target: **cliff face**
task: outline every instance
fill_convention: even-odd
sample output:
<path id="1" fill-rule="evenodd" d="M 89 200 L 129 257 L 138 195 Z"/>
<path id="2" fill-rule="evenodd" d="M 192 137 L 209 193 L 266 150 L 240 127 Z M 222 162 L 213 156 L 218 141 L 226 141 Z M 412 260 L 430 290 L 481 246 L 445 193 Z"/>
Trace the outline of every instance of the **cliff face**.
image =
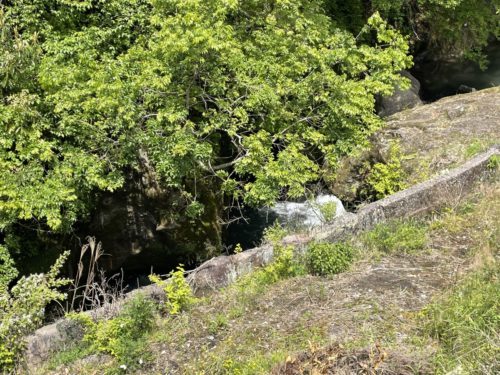
<path id="1" fill-rule="evenodd" d="M 387 162 L 390 156 L 390 145 L 395 141 L 399 143 L 401 151 L 400 160 L 404 173 L 405 185 L 411 185 L 441 173 L 461 163 L 494 144 L 500 143 L 500 87 L 495 87 L 490 89 L 444 98 L 434 103 L 414 108 L 392 115 L 386 119 L 386 125 L 372 137 L 372 146 L 355 157 L 345 158 L 342 162 L 337 174 L 331 184 L 332 192 L 347 203 L 359 203 L 367 175 L 374 164 Z"/>
<path id="2" fill-rule="evenodd" d="M 195 261 L 204 260 L 218 253 L 221 245 L 221 229 L 217 220 L 220 204 L 206 186 L 198 184 L 200 200 L 206 209 L 198 219 L 191 219 L 185 215 L 187 201 L 178 193 L 161 189 L 155 179 L 151 168 L 143 168 L 128 174 L 125 186 L 121 191 L 106 194 L 102 197 L 89 225 L 81 230 L 84 235 L 90 234 L 102 243 L 106 255 L 101 261 L 101 266 L 108 272 L 124 269 L 127 277 L 131 274 L 147 274 L 154 265 L 155 272 L 167 272 L 180 263 L 188 264 Z"/>

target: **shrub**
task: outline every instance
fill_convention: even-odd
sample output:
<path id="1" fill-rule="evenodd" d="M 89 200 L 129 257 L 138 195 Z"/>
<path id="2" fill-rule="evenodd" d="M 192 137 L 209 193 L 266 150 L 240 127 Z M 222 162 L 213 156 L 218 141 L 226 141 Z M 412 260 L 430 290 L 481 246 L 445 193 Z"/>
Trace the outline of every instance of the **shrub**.
<path id="1" fill-rule="evenodd" d="M 363 235 L 363 243 L 371 250 L 377 250 L 387 254 L 396 253 L 413 253 L 424 248 L 427 242 L 427 228 L 423 225 L 419 223 L 411 221 L 399 222 L 401 221 L 391 221 L 393 222 L 383 223 L 378 225 L 372 230 Z"/>
<path id="2" fill-rule="evenodd" d="M 281 224 L 276 220 L 273 224 L 272 226 L 265 228 L 263 236 L 265 241 L 270 243 L 274 245 L 281 241 L 287 234 L 287 230 L 281 226 Z"/>
<path id="3" fill-rule="evenodd" d="M 440 342 L 440 349 L 436 356 L 437 373 L 448 373 L 459 366 L 463 373 L 493 374 L 500 372 L 500 362 L 498 358 L 498 349 L 500 345 L 499 329 L 500 325 L 500 301 L 498 297 L 500 289 L 500 272 L 498 268 L 479 271 L 466 279 L 448 295 L 436 301 L 422 312 L 424 332 Z"/>
<path id="4" fill-rule="evenodd" d="M 264 267 L 256 270 L 246 275 L 236 282 L 235 288 L 238 289 L 238 297 L 243 299 L 249 295 L 253 296 L 262 293 L 265 288 L 281 280 L 306 274 L 306 270 L 303 263 L 299 257 L 295 254 L 293 246 L 286 246 L 274 244 L 274 258 L 271 263 Z"/>
<path id="5" fill-rule="evenodd" d="M 274 244 L 274 261 L 267 266 L 263 270 L 266 283 L 270 284 L 278 281 L 284 279 L 305 274 L 305 269 L 299 260 L 295 257 L 293 246 L 285 246 Z"/>
<path id="6" fill-rule="evenodd" d="M 228 325 L 228 321 L 227 316 L 221 313 L 217 313 L 213 319 L 209 321 L 208 327 L 208 331 L 209 333 L 214 335 L 219 333 L 219 331 L 223 330 Z"/>
<path id="7" fill-rule="evenodd" d="M 112 319 L 99 321 L 95 322 L 89 315 L 83 314 L 73 315 L 73 318 L 79 321 L 84 327 L 84 342 L 90 346 L 90 352 L 94 352 L 107 353 L 115 357 L 120 363 L 128 367 L 132 367 L 138 363 L 137 358 L 143 351 L 141 340 L 145 334 L 151 331 L 154 325 L 154 321 L 156 309 L 154 302 L 147 298 L 143 294 L 139 294 L 132 299 L 126 302 L 124 307 L 118 316 Z"/>
<path id="8" fill-rule="evenodd" d="M 61 287 L 68 284 L 70 280 L 58 278 L 59 271 L 70 253 L 64 252 L 46 274 L 35 274 L 21 277 L 17 283 L 9 291 L 9 285 L 17 275 L 15 268 L 6 248 L 0 246 L 0 366 L 0 371 L 6 373 L 13 369 L 25 349 L 24 337 L 32 332 L 42 324 L 46 305 L 52 301 L 61 301 L 67 296 L 57 290 Z"/>
<path id="9" fill-rule="evenodd" d="M 363 193 L 366 195 L 376 199 L 380 199 L 406 188 L 407 184 L 405 182 L 406 174 L 404 171 L 401 163 L 404 158 L 401 148 L 398 142 L 394 141 L 390 144 L 387 160 L 382 163 L 377 163 L 370 167 L 365 167 L 370 169 L 369 173 L 366 179 L 367 187 L 368 191 Z"/>
<path id="10" fill-rule="evenodd" d="M 9 284 L 17 277 L 18 273 L 13 260 L 10 255 L 8 250 L 4 246 L 0 246 L 0 296 L 4 296 L 8 292 Z"/>
<path id="11" fill-rule="evenodd" d="M 183 265 L 179 265 L 175 271 L 171 271 L 167 280 L 162 280 L 158 275 L 150 275 L 149 277 L 152 282 L 160 286 L 165 291 L 167 300 L 166 305 L 168 312 L 172 315 L 177 314 L 191 306 L 196 300 L 189 284 L 186 280 L 184 276 L 185 271 Z"/>
<path id="12" fill-rule="evenodd" d="M 240 243 L 237 243 L 235 247 L 233 252 L 235 253 L 233 254 L 239 254 L 244 251 L 243 250 L 243 249 Z"/>
<path id="13" fill-rule="evenodd" d="M 336 274 L 347 270 L 353 259 L 353 254 L 354 252 L 352 246 L 346 243 L 314 243 L 308 247 L 306 255 L 306 263 L 309 270 L 312 274 L 323 276 Z"/>
<path id="14" fill-rule="evenodd" d="M 333 221 L 334 218 L 335 220 L 337 209 L 337 204 L 334 202 L 328 202 L 323 204 L 319 205 L 319 210 L 324 221 L 326 223 Z"/>
<path id="15" fill-rule="evenodd" d="M 490 160 L 489 160 L 487 165 L 488 169 L 489 169 L 493 171 L 500 169 L 500 156 L 497 154 L 490 156 Z"/>

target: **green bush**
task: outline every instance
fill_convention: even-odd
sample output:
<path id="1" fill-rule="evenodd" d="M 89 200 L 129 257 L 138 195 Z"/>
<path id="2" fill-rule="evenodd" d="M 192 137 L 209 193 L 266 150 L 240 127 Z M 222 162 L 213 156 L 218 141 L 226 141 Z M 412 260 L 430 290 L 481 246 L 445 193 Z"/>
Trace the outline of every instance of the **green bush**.
<path id="1" fill-rule="evenodd" d="M 45 308 L 50 301 L 61 301 L 67 296 L 57 290 L 61 287 L 68 284 L 69 280 L 58 278 L 59 271 L 70 252 L 64 252 L 46 274 L 35 274 L 21 277 L 17 283 L 9 291 L 9 285 L 18 275 L 6 248 L 0 246 L 0 372 L 7 373 L 13 370 L 25 348 L 24 337 L 31 333 L 43 323 Z"/>
<path id="2" fill-rule="evenodd" d="M 156 307 L 153 301 L 147 298 L 143 294 L 139 294 L 132 299 L 127 301 L 123 309 L 118 316 L 112 319 L 99 321 L 95 322 L 89 315 L 83 314 L 73 315 L 73 318 L 79 321 L 84 327 L 84 342 L 88 344 L 90 348 L 89 352 L 107 353 L 113 356 L 119 361 L 120 365 L 124 365 L 130 368 L 137 365 L 139 357 L 144 351 L 141 339 L 154 327 Z"/>
<path id="3" fill-rule="evenodd" d="M 319 210 L 325 223 L 329 223 L 335 219 L 337 210 L 337 206 L 336 202 L 328 202 L 323 204 L 319 205 Z"/>
<path id="4" fill-rule="evenodd" d="M 265 228 L 263 235 L 265 243 L 266 242 L 268 242 L 274 245 L 275 245 L 281 241 L 287 234 L 287 230 L 276 220 L 273 224 L 272 226 Z"/>
<path id="5" fill-rule="evenodd" d="M 407 254 L 416 252 L 425 248 L 427 241 L 427 228 L 422 224 L 411 221 L 400 222 L 402 221 L 391 221 L 393 222 L 383 223 L 378 225 L 372 230 L 363 235 L 363 242 L 370 250 L 374 250 L 389 254 L 396 253 L 402 253 Z"/>
<path id="6" fill-rule="evenodd" d="M 266 266 L 256 270 L 244 276 L 237 282 L 235 286 L 239 291 L 239 296 L 243 298 L 248 295 L 256 295 L 262 292 L 266 287 L 282 280 L 307 274 L 306 270 L 301 258 L 296 255 L 293 246 L 285 246 L 276 243 L 274 246 L 274 258 L 272 262 Z"/>
<path id="7" fill-rule="evenodd" d="M 168 312 L 172 315 L 177 314 L 191 306 L 196 300 L 189 284 L 184 277 L 185 271 L 182 265 L 179 265 L 175 271 L 171 271 L 167 280 L 162 280 L 158 275 L 150 275 L 149 277 L 152 282 L 160 286 L 165 291 L 167 300 L 166 305 Z"/>
<path id="8" fill-rule="evenodd" d="M 348 243 L 315 243 L 310 245 L 307 251 L 306 258 L 306 263 L 310 273 L 322 276 L 336 274 L 347 270 L 353 259 L 354 249 Z"/>
<path id="9" fill-rule="evenodd" d="M 496 170 L 500 169 L 500 156 L 497 154 L 490 156 L 490 160 L 489 160 L 487 165 L 488 169 L 495 171 Z"/>
<path id="10" fill-rule="evenodd" d="M 264 277 L 266 279 L 266 283 L 271 284 L 280 280 L 281 280 L 302 275 L 306 272 L 302 264 L 294 253 L 294 246 L 285 246 L 276 244 L 274 247 L 274 261 L 263 269 Z"/>
<path id="11" fill-rule="evenodd" d="M 498 351 L 500 347 L 500 298 L 500 270 L 497 268 L 484 270 L 470 276 L 446 297 L 436 301 L 422 312 L 424 332 L 439 341 L 439 349 L 436 358 L 436 373 L 449 373 L 453 370 L 459 368 L 463 374 L 500 374 L 500 361 L 498 357 Z"/>
<path id="12" fill-rule="evenodd" d="M 364 195 L 371 197 L 373 199 L 381 199 L 398 191 L 405 189 L 407 185 L 405 181 L 406 177 L 406 174 L 402 166 L 402 161 L 404 158 L 399 142 L 393 141 L 390 145 L 387 160 L 381 163 L 377 163 L 370 167 L 367 164 L 366 168 L 369 172 L 366 178 L 367 187 Z"/>

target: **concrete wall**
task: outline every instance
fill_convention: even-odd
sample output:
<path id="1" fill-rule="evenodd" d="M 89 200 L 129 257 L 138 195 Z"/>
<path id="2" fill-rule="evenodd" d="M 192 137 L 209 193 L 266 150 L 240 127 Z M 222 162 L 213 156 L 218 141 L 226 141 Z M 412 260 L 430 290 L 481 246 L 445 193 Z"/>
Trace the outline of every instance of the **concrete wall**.
<path id="1" fill-rule="evenodd" d="M 499 154 L 499 147 L 494 147 L 486 152 L 474 158 L 457 168 L 425 182 L 416 185 L 370 204 L 359 210 L 356 214 L 348 213 L 334 220 L 331 224 L 318 228 L 306 235 L 291 235 L 284 239 L 284 244 L 293 244 L 300 248 L 305 246 L 308 242 L 321 240 L 333 242 L 371 228 L 375 225 L 388 219 L 395 219 L 422 215 L 438 208 L 444 204 L 459 200 L 474 188 L 474 184 L 491 173 L 488 164 L 491 157 Z M 254 268 L 267 264 L 272 260 L 273 250 L 271 245 L 265 245 L 242 253 L 229 256 L 222 256 L 209 260 L 196 269 L 190 276 L 190 280 L 195 289 L 200 292 L 229 285 L 239 277 L 249 272 Z"/>
<path id="2" fill-rule="evenodd" d="M 349 213 L 334 220 L 331 224 L 316 229 L 310 233 L 288 236 L 283 240 L 283 244 L 294 244 L 298 251 L 304 250 L 309 241 L 336 241 L 371 228 L 375 225 L 386 220 L 422 215 L 451 202 L 458 202 L 463 196 L 471 191 L 477 183 L 491 175 L 490 160 L 493 156 L 500 154 L 498 145 L 472 159 L 459 167 L 432 179 L 368 205 L 355 214 Z M 273 247 L 268 244 L 232 256 L 220 256 L 207 261 L 189 274 L 188 278 L 196 293 L 201 294 L 229 285 L 254 269 L 270 263 L 273 257 Z M 62 319 L 55 323 L 41 328 L 28 338 L 26 357 L 28 367 L 40 362 L 47 358 L 52 350 L 63 348 L 69 341 L 81 338 L 81 330 L 71 321 Z M 127 294 L 126 299 L 130 298 L 136 293 L 144 293 L 152 298 L 161 298 L 162 292 L 157 286 L 152 285 Z M 90 313 L 97 318 L 109 315 L 109 310 L 102 308 Z"/>

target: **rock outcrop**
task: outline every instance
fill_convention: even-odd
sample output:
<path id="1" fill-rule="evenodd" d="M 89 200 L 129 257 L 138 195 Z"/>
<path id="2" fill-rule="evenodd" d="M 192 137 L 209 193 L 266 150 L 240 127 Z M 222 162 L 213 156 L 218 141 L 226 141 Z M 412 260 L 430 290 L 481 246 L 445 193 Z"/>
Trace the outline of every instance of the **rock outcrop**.
<path id="1" fill-rule="evenodd" d="M 178 193 L 161 189 L 157 183 L 151 168 L 144 167 L 139 171 L 129 172 L 124 189 L 111 193 L 106 193 L 102 196 L 89 226 L 82 229 L 83 235 L 90 234 L 103 244 L 106 254 L 101 260 L 101 266 L 108 271 L 117 271 L 122 268 L 127 270 L 127 274 L 147 274 L 154 264 L 156 272 L 167 272 L 178 264 L 193 262 L 206 259 L 218 252 L 221 246 L 221 230 L 218 220 L 218 203 L 208 188 L 198 185 L 199 198 L 205 209 L 200 218 L 196 220 L 186 217 L 185 210 L 187 203 Z"/>
<path id="2" fill-rule="evenodd" d="M 387 118 L 385 127 L 372 136 L 372 146 L 355 157 L 344 158 L 341 162 L 336 176 L 329 189 L 345 203 L 358 203 L 363 200 L 361 192 L 365 186 L 366 173 L 374 163 L 386 163 L 390 155 L 390 146 L 395 140 L 401 147 L 401 163 L 405 177 L 405 185 L 410 186 L 444 172 L 464 162 L 472 156 L 486 149 L 491 145 L 500 143 L 500 86 L 490 89 L 444 98 L 434 103 L 401 112 Z"/>

